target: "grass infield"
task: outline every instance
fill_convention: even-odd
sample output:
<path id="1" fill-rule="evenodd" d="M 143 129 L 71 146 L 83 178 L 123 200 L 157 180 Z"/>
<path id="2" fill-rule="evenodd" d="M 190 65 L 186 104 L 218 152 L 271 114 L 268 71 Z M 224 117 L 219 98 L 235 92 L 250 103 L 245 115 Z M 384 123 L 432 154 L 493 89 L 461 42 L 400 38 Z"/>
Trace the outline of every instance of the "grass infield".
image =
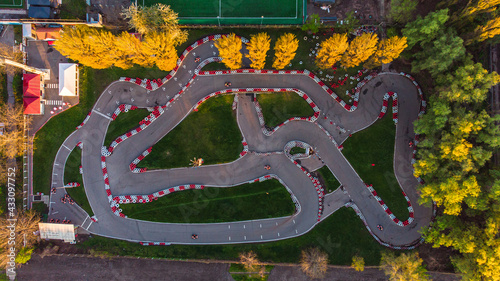
<path id="1" fill-rule="evenodd" d="M 254 183 L 225 188 L 207 187 L 202 190 L 189 190 L 173 193 L 152 202 L 145 204 L 121 204 L 122 212 L 129 217 L 137 219 L 160 222 L 183 223 L 212 223 L 259 219 L 287 216 L 292 215 L 295 211 L 295 206 L 285 188 L 276 180 L 268 180 L 263 182 Z"/>
<path id="2" fill-rule="evenodd" d="M 68 188 L 67 187 L 66 191 L 75 201 L 78 205 L 84 209 L 90 216 L 93 216 L 93 212 L 91 207 L 89 203 L 84 189 L 82 176 L 79 172 L 79 167 L 81 164 L 81 155 L 82 151 L 78 148 L 74 148 L 68 157 L 67 161 L 65 166 L 64 177 L 65 184 L 72 182 L 76 182 L 80 183 L 80 187 Z"/>
<path id="3" fill-rule="evenodd" d="M 304 99 L 294 92 L 286 92 L 284 93 L 260 94 L 257 95 L 257 99 L 262 109 L 262 111 L 266 125 L 273 128 L 290 118 L 295 117 L 308 117 L 313 115 L 314 111 Z"/>
<path id="4" fill-rule="evenodd" d="M 121 112 L 114 121 L 111 122 L 108 128 L 105 139 L 104 144 L 106 146 L 108 146 L 118 137 L 139 126 L 139 122 L 149 115 L 151 113 L 146 109 L 138 108 L 140 109 L 131 110 L 128 112 Z"/>
<path id="5" fill-rule="evenodd" d="M 342 152 L 362 179 L 368 184 L 372 184 L 377 193 L 387 205 L 397 218 L 404 220 L 408 218 L 409 214 L 406 201 L 402 193 L 402 191 L 395 177 L 393 163 L 394 153 L 395 133 L 396 129 L 392 118 L 392 114 L 386 114 L 383 118 L 364 130 L 356 133 L 345 141 L 344 148 Z"/>

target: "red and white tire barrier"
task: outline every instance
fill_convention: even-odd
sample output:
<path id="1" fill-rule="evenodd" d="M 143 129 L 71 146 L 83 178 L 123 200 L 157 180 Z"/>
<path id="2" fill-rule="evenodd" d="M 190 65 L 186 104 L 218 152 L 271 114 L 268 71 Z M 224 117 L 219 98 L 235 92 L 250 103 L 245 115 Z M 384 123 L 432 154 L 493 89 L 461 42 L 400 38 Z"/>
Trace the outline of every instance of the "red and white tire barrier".
<path id="1" fill-rule="evenodd" d="M 357 205 L 351 202 L 349 202 L 345 204 L 345 207 L 349 207 L 353 209 L 360 218 L 371 235 L 375 238 L 378 243 L 384 246 L 392 249 L 403 250 L 409 250 L 414 249 L 424 241 L 424 238 L 421 238 L 417 241 L 411 245 L 405 246 L 394 246 L 384 242 L 380 240 L 380 239 L 377 235 L 376 236 L 368 225 L 366 219 L 361 212 L 357 206 Z"/>
<path id="2" fill-rule="evenodd" d="M 234 98 L 232 105 L 232 110 L 236 110 L 237 109 L 238 99 L 238 94 L 236 94 L 235 93 Z"/>
<path id="3" fill-rule="evenodd" d="M 380 119 L 382 119 L 385 115 L 387 111 L 388 107 L 388 100 L 392 97 L 393 102 L 392 103 L 392 111 L 393 115 L 392 118 L 396 125 L 398 122 L 398 97 L 397 93 L 391 91 L 384 94 L 383 101 L 383 105 L 381 109 L 381 111 L 378 117 Z"/>
<path id="4" fill-rule="evenodd" d="M 65 185 L 64 186 L 65 188 L 69 188 L 78 187 L 80 186 L 80 183 L 76 182 L 70 182 Z"/>
<path id="5" fill-rule="evenodd" d="M 118 106 L 114 112 L 111 117 L 112 119 L 113 122 L 121 112 L 128 112 L 130 110 L 134 110 L 138 108 L 137 106 L 125 104 L 122 104 Z"/>
<path id="6" fill-rule="evenodd" d="M 368 189 L 384 210 L 397 225 L 402 226 L 406 226 L 412 222 L 413 222 L 414 218 L 414 211 L 412 206 L 410 200 L 404 191 L 402 192 L 406 200 L 408 205 L 409 217 L 407 220 L 403 221 L 399 220 L 392 212 L 385 203 L 378 195 L 371 184 L 365 184 Z"/>
<path id="7" fill-rule="evenodd" d="M 311 150 L 313 148 L 308 144 L 304 142 L 300 141 L 290 141 L 285 145 L 284 150 L 285 155 L 290 159 L 294 160 L 296 159 L 309 157 L 310 156 L 307 152 L 310 148 Z M 306 153 L 294 154 L 295 155 L 290 154 L 291 149 L 295 147 L 297 147 L 305 149 L 306 151 Z"/>
<path id="8" fill-rule="evenodd" d="M 195 70 L 195 74 L 198 74 L 201 70 L 204 67 L 210 63 L 217 62 L 221 62 L 222 60 L 222 58 L 218 57 L 211 57 L 204 60 L 197 66 Z"/>
<path id="9" fill-rule="evenodd" d="M 167 76 L 162 79 L 152 79 L 154 80 L 135 78 L 136 79 L 125 77 L 121 77 L 119 80 L 133 83 L 142 87 L 148 90 L 156 90 L 173 77 L 176 73 L 183 61 L 188 55 L 190 52 L 200 45 L 209 41 L 216 40 L 220 39 L 224 34 L 217 34 L 215 35 L 211 35 L 198 40 L 194 43 L 185 49 L 184 51 L 177 61 L 177 65 Z M 245 38 L 238 36 L 241 39 L 242 43 L 248 43 L 249 41 Z M 209 62 L 217 61 L 221 61 L 214 58 L 208 58 L 214 60 Z M 195 69 L 195 73 L 197 72 Z"/>
<path id="10" fill-rule="evenodd" d="M 139 173 L 146 172 L 147 170 L 147 168 L 138 168 L 136 167 L 139 163 L 141 161 L 152 151 L 152 147 L 149 147 L 148 149 L 143 152 L 136 158 L 135 158 L 129 166 L 130 170 L 134 173 Z"/>
<path id="11" fill-rule="evenodd" d="M 239 157 L 242 157 L 246 155 L 249 151 L 248 147 L 248 143 L 246 141 L 244 137 L 242 141 L 243 148 L 242 152 L 241 152 Z"/>
<path id="12" fill-rule="evenodd" d="M 138 243 L 141 245 L 146 246 L 166 246 L 171 245 L 171 243 L 165 242 L 146 242 L 142 241 Z"/>
<path id="13" fill-rule="evenodd" d="M 80 142 L 78 142 L 76 146 L 80 148 L 81 149 L 83 149 L 83 144 L 80 140 Z"/>
<path id="14" fill-rule="evenodd" d="M 197 189 L 199 190 L 204 189 L 205 185 L 191 184 L 188 185 L 181 185 L 164 189 L 149 195 L 127 195 L 117 196 L 113 198 L 113 202 L 114 201 L 119 204 L 140 203 L 146 203 L 151 202 L 159 198 L 178 191 L 189 190 L 193 190 Z"/>
<path id="15" fill-rule="evenodd" d="M 318 197 L 318 219 L 316 220 L 320 221 L 321 220 L 321 216 L 323 213 L 323 206 L 325 193 L 323 187 L 317 178 L 312 176 L 307 170 L 295 161 L 292 162 L 303 171 L 309 178 L 312 182 L 315 187 Z"/>
<path id="16" fill-rule="evenodd" d="M 98 220 L 96 216 L 95 215 L 89 218 L 94 222 L 98 222 Z"/>
<path id="17" fill-rule="evenodd" d="M 301 207 L 297 199 L 289 188 L 277 175 L 273 174 L 270 174 L 263 176 L 247 182 L 247 183 L 252 184 L 250 183 L 262 182 L 267 180 L 274 179 L 278 180 L 286 189 L 289 193 L 294 204 L 296 209 L 296 213 L 298 213 L 301 211 Z"/>
<path id="18" fill-rule="evenodd" d="M 107 149 L 110 154 L 104 156 L 109 156 L 120 143 L 132 136 L 138 133 L 147 128 L 147 127 L 164 113 L 164 107 L 160 106 L 155 106 L 157 107 L 150 108 L 151 112 L 149 115 L 139 122 L 139 127 L 136 128 L 122 135 L 115 139 Z M 125 106 L 124 112 L 126 110 L 127 110 Z"/>
<path id="19" fill-rule="evenodd" d="M 79 173 L 82 174 L 83 174 L 83 168 L 80 164 L 79 169 Z"/>
<path id="20" fill-rule="evenodd" d="M 90 111 L 87 115 L 82 123 L 75 128 L 78 129 L 84 126 L 89 119 L 91 115 L 92 111 Z"/>

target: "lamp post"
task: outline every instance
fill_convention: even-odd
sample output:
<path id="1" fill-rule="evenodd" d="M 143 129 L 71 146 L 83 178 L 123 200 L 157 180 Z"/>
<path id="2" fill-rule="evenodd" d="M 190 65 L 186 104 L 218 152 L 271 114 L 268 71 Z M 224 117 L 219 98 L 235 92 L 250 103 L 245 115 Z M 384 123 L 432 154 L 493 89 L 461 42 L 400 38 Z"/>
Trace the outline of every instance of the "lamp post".
<path id="1" fill-rule="evenodd" d="M 261 16 L 261 21 L 260 28 L 262 28 L 262 27 L 264 16 Z"/>
<path id="2" fill-rule="evenodd" d="M 219 29 L 220 27 L 220 16 L 217 16 L 218 23 Z"/>

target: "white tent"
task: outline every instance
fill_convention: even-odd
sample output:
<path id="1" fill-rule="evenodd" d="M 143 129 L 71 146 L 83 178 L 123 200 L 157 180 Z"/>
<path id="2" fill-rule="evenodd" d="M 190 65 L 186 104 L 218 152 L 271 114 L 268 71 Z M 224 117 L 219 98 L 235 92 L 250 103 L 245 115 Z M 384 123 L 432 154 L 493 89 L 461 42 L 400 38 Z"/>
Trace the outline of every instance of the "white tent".
<path id="1" fill-rule="evenodd" d="M 53 239 L 64 240 L 64 242 L 68 242 L 73 243 L 75 242 L 75 226 L 72 224 L 49 223 L 48 223 L 39 223 L 40 239 Z"/>
<path id="2" fill-rule="evenodd" d="M 59 63 L 59 96 L 78 96 L 79 86 L 79 78 L 78 65 L 73 63 Z"/>

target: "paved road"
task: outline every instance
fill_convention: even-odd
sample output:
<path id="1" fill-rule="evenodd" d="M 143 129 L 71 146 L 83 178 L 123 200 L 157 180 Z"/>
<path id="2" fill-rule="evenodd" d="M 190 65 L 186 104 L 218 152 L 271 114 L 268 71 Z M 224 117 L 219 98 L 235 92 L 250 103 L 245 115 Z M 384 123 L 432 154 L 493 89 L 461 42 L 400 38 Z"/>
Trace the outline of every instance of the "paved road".
<path id="1" fill-rule="evenodd" d="M 67 157 L 78 142 L 83 142 L 82 159 L 84 188 L 98 222 L 92 222 L 84 211 L 78 207 L 59 203 L 62 190 L 52 196 L 49 218 L 68 218 L 90 232 L 103 236 L 132 241 L 148 241 L 181 244 L 209 244 L 262 242 L 289 238 L 304 234 L 310 230 L 320 221 L 350 201 L 357 205 L 364 217 L 369 228 L 374 230 L 379 223 L 385 228 L 376 234 L 381 241 L 397 246 L 411 245 L 420 239 L 419 229 L 428 225 L 432 215 L 432 209 L 417 205 L 417 180 L 413 177 L 411 165 L 412 150 L 408 147 L 408 141 L 414 137 L 412 122 L 417 118 L 420 105 L 417 89 L 410 80 L 400 75 L 388 73 L 374 78 L 362 88 L 358 108 L 351 113 L 346 110 L 329 95 L 313 79 L 303 74 L 265 74 L 243 73 L 213 75 L 206 73 L 190 81 L 197 65 L 194 61 L 194 52 L 204 60 L 218 55 L 211 41 L 207 41 L 189 53 L 182 62 L 175 76 L 155 91 L 149 91 L 133 83 L 117 81 L 109 85 L 96 103 L 86 124 L 67 138 L 57 153 L 53 168 L 52 187 L 58 187 L 64 184 L 64 168 Z M 112 196 L 135 194 L 139 195 L 150 194 L 169 187 L 187 184 L 197 184 L 225 188 L 241 184 L 269 174 L 281 179 L 300 206 L 294 215 L 280 218 L 213 224 L 180 224 L 148 222 L 116 216 L 111 210 L 101 168 L 101 149 L 112 114 L 120 103 L 145 107 L 166 105 L 165 112 L 141 132 L 121 142 L 106 160 L 107 173 Z M 296 88 L 306 93 L 321 110 L 320 118 L 316 122 L 302 121 L 291 121 L 268 136 L 263 134 L 251 96 L 243 94 L 238 94 L 237 121 L 250 152 L 234 162 L 219 165 L 204 166 L 196 169 L 188 168 L 149 171 L 144 173 L 132 173 L 128 165 L 146 149 L 153 145 L 169 132 L 189 114 L 198 101 L 211 93 L 223 90 L 225 81 L 231 81 L 233 88 Z M 368 190 L 362 180 L 337 147 L 351 134 L 368 127 L 377 120 L 382 104 L 383 95 L 390 90 L 399 93 L 399 123 L 397 127 L 394 166 L 396 176 L 401 186 L 413 203 L 415 219 L 410 225 L 404 227 L 396 225 Z M 315 186 L 309 177 L 283 153 L 285 144 L 293 140 L 302 141 L 312 146 L 316 153 L 344 187 L 346 192 L 336 191 L 325 196 L 323 211 L 319 218 L 320 204 Z M 189 81 L 190 83 L 180 96 L 175 96 Z M 191 233 L 197 233 L 200 239 L 192 240 Z M 319 127 L 321 126 L 333 136 L 333 140 Z M 273 168 L 269 171 L 262 168 L 267 163 Z"/>

